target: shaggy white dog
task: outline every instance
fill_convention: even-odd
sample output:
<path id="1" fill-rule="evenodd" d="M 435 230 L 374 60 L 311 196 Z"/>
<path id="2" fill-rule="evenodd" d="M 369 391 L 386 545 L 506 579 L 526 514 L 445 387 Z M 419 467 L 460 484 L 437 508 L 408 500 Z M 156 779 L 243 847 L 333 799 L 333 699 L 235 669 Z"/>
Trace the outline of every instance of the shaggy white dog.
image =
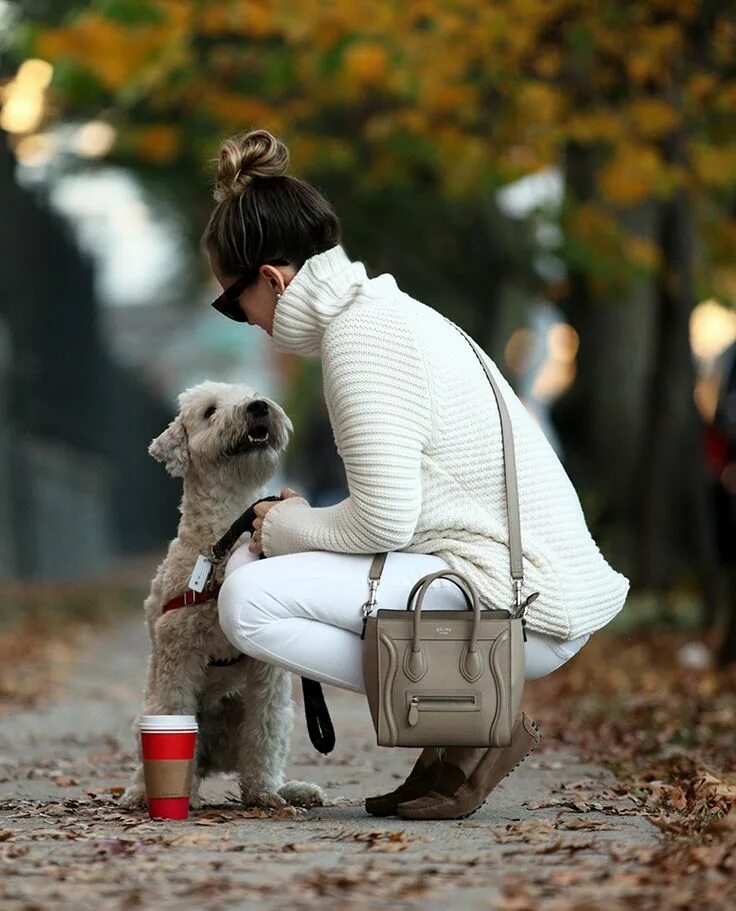
<path id="1" fill-rule="evenodd" d="M 213 772 L 237 772 L 243 805 L 277 807 L 289 803 L 307 806 L 325 803 L 325 794 L 316 784 L 300 781 L 284 782 L 283 769 L 288 751 L 294 716 L 290 672 L 246 656 L 230 666 L 209 666 L 210 659 L 232 659 L 241 654 L 227 641 L 219 625 L 216 599 L 162 613 L 164 604 L 185 591 L 198 554 L 208 555 L 211 547 L 252 502 L 266 495 L 264 484 L 272 477 L 294 429 L 289 417 L 275 402 L 255 394 L 248 386 L 207 381 L 186 390 L 179 397 L 179 414 L 150 445 L 148 453 L 163 463 L 171 475 L 184 478 L 178 532 L 156 574 L 144 605 L 152 646 L 141 714 L 197 714 L 199 729 L 190 804 L 194 807 L 201 806 L 198 790 L 201 778 Z M 138 744 L 138 766 L 132 783 L 119 802 L 128 807 L 145 805 L 144 775 L 137 732 L 138 715 L 133 726 Z M 222 582 L 225 561 L 215 567 L 215 581 Z"/>

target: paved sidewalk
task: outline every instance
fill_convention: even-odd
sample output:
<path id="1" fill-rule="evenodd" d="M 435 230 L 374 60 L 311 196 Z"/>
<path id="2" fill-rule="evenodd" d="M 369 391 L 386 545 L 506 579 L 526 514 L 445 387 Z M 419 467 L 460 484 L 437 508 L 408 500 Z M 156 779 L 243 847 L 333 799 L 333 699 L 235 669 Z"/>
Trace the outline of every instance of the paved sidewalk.
<path id="1" fill-rule="evenodd" d="M 6 911 L 38 909 L 164 908 L 197 909 L 231 907 L 254 909 L 413 908 L 431 911 L 453 905 L 454 910 L 522 907 L 525 883 L 564 892 L 565 885 L 604 876 L 613 859 L 623 865 L 637 852 L 658 844 L 658 830 L 636 814 L 632 802 L 613 790 L 614 780 L 606 769 L 579 761 L 574 754 L 543 737 L 540 746 L 494 792 L 480 810 L 468 820 L 419 822 L 368 816 L 362 805 L 363 796 L 393 789 L 409 772 L 417 750 L 377 748 L 365 697 L 327 686 L 323 689 L 336 728 L 337 746 L 327 757 L 316 752 L 308 740 L 301 708 L 301 689 L 295 676 L 293 694 L 299 705 L 287 776 L 315 781 L 327 791 L 331 806 L 263 817 L 237 808 L 235 781 L 225 778 L 203 784 L 204 807 L 185 821 L 152 822 L 143 811 L 123 811 L 115 802 L 133 767 L 133 737 L 130 726 L 140 700 L 148 643 L 142 615 L 88 637 L 75 673 L 44 706 L 30 712 L 0 717 L 0 906 Z"/>

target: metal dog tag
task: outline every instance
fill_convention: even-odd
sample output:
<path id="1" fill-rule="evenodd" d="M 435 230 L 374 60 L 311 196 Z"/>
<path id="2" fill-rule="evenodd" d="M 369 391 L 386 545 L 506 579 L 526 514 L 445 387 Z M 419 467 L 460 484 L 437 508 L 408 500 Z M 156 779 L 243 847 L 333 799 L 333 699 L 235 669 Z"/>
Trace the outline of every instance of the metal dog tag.
<path id="1" fill-rule="evenodd" d="M 213 563 L 206 557 L 200 554 L 197 558 L 196 562 L 188 583 L 188 588 L 198 592 L 203 591 L 211 573 L 213 568 Z"/>

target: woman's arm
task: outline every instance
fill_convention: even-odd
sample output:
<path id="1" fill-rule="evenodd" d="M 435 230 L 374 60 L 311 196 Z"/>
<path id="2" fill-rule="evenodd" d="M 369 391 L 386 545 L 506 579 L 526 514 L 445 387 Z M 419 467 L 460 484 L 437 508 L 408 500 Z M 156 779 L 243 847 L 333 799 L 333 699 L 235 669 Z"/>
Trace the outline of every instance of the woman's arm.
<path id="1" fill-rule="evenodd" d="M 322 360 L 325 399 L 337 448 L 345 467 L 349 496 L 333 506 L 315 508 L 296 498 L 276 503 L 266 514 L 261 531 L 263 551 L 267 557 L 315 549 L 351 553 L 366 553 L 399 549 L 411 540 L 421 511 L 422 497 L 420 470 L 422 451 L 431 441 L 433 423 L 431 395 L 426 367 L 410 325 L 401 312 L 401 304 L 378 303 L 351 306 L 330 324 L 323 339 Z"/>

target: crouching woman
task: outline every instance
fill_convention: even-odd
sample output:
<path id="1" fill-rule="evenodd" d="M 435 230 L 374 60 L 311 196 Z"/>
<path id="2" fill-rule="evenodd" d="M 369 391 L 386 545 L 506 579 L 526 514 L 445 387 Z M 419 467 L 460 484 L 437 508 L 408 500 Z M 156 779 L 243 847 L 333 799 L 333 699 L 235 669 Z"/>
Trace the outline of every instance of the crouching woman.
<path id="1" fill-rule="evenodd" d="M 341 243 L 338 219 L 327 200 L 311 185 L 285 173 L 289 155 L 282 142 L 263 129 L 226 140 L 221 150 L 213 210 L 203 238 L 213 272 L 225 291 L 220 308 L 229 317 L 264 329 L 278 352 L 321 358 L 324 394 L 337 449 L 345 468 L 349 496 L 332 506 L 315 508 L 297 494 L 257 505 L 254 538 L 231 555 L 218 601 L 220 624 L 229 641 L 242 652 L 309 678 L 364 693 L 360 632 L 370 564 L 376 552 L 389 551 L 380 584 L 380 608 L 404 610 L 410 590 L 421 575 L 452 568 L 474 581 L 483 607 L 513 606 L 501 425 L 497 405 L 485 371 L 461 332 L 440 313 L 401 290 L 390 272 L 369 278 L 363 263 L 350 257 Z M 588 530 L 576 491 L 548 439 L 489 356 L 484 359 L 500 389 L 509 413 L 514 438 L 522 536 L 525 591 L 541 593 L 527 608 L 526 679 L 537 679 L 558 669 L 623 608 L 630 581 L 607 563 Z M 539 742 L 538 726 L 520 711 L 508 748 L 427 747 L 421 751 L 406 781 L 390 793 L 366 798 L 368 813 L 416 819 L 445 819 L 466 816 L 482 805 L 490 792 Z M 450 579 L 439 580 L 427 590 L 423 609 L 468 609 L 463 593 Z"/>

